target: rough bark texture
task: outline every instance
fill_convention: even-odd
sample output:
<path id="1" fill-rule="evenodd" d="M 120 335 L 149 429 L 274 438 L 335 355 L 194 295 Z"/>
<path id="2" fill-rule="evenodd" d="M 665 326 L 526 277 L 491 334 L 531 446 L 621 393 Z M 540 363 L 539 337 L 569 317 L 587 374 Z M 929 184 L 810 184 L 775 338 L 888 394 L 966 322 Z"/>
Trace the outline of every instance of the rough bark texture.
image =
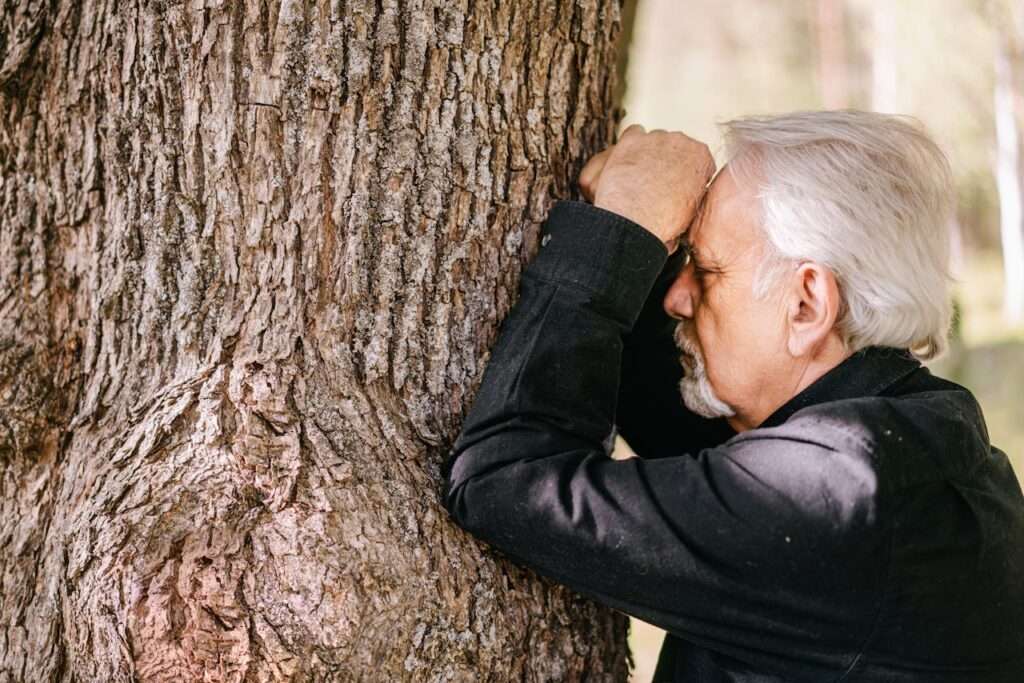
<path id="1" fill-rule="evenodd" d="M 0 20 L 0 616 L 0 681 L 623 680 L 627 674 L 626 619 L 498 557 L 451 524 L 439 502 L 438 465 L 457 431 L 552 196 L 565 196 L 585 156 L 610 140 L 618 0 L 376 0 L 249 2 L 6 0 Z"/>

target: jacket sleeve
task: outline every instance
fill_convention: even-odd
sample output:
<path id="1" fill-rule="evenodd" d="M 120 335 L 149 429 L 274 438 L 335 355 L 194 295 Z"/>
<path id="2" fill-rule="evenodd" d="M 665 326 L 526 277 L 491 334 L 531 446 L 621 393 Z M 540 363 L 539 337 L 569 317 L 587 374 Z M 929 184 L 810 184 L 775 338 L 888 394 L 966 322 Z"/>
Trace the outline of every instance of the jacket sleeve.
<path id="1" fill-rule="evenodd" d="M 449 459 L 444 463 L 444 504 L 456 523 L 518 561 L 608 605 L 723 652 L 745 652 L 749 661 L 765 651 L 800 652 L 800 638 L 811 638 L 819 653 L 823 638 L 835 636 L 837 664 L 852 641 L 865 635 L 837 616 L 836 599 L 868 601 L 844 580 L 836 591 L 837 570 L 811 587 L 822 595 L 810 608 L 802 601 L 807 580 L 800 569 L 836 555 L 822 544 L 835 536 L 804 520 L 797 505 L 742 464 L 753 452 L 767 463 L 778 448 L 816 449 L 816 444 L 766 436 L 736 439 L 715 449 L 655 459 L 612 460 L 608 455 L 616 411 L 623 343 L 666 260 L 667 250 L 653 234 L 619 216 L 581 203 L 559 202 L 544 226 L 540 252 L 524 272 L 520 298 L 505 322 L 476 397 Z"/>

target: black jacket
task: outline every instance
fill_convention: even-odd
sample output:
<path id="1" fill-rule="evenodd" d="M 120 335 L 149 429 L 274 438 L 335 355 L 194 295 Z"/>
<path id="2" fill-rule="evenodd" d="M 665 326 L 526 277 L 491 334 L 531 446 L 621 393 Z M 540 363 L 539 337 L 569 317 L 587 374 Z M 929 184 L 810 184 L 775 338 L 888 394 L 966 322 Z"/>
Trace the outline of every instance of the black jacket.
<path id="1" fill-rule="evenodd" d="M 723 422 L 702 420 L 683 409 L 676 386 L 681 371 L 659 300 L 676 269 L 662 243 L 643 228 L 615 214 L 579 202 L 559 202 L 544 225 L 541 250 L 523 274 L 520 298 L 504 324 L 474 403 L 444 470 L 444 502 L 455 522 L 509 556 L 594 599 L 667 630 L 655 681 L 1024 681 L 1024 497 L 1005 454 L 990 445 L 980 407 L 967 389 L 934 376 L 906 351 L 872 346 L 850 357 L 780 408 L 758 428 L 736 435 Z M 615 424 L 641 458 L 609 459 Z"/>

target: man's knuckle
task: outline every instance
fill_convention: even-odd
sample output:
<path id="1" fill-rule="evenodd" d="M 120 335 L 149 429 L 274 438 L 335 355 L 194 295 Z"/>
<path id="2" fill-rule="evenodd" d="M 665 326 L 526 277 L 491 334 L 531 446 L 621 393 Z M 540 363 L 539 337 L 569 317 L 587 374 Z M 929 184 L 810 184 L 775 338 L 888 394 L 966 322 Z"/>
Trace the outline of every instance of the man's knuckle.
<path id="1" fill-rule="evenodd" d="M 619 139 L 630 137 L 641 134 L 644 132 L 643 126 L 639 124 L 632 124 L 625 129 Z"/>

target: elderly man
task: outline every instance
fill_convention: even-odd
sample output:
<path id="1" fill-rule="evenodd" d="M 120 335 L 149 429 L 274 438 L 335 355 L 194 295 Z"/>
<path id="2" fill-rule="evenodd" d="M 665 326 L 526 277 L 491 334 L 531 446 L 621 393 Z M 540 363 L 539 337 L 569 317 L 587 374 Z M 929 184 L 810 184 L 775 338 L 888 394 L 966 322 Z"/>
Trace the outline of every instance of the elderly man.
<path id="1" fill-rule="evenodd" d="M 628 128 L 615 146 L 591 160 L 580 179 L 588 203 L 559 202 L 546 220 L 539 253 L 523 274 L 521 297 L 505 323 L 462 433 L 445 467 L 445 505 L 457 523 L 510 556 L 595 599 L 667 630 L 655 681 L 1024 681 L 1024 499 L 1006 456 L 990 444 L 980 408 L 967 389 L 934 376 L 919 363 L 944 349 L 951 311 L 947 287 L 948 223 L 953 193 L 947 161 L 918 127 L 896 117 L 847 110 L 744 119 L 725 124 L 729 162 L 707 187 L 715 169 L 707 147 L 679 133 Z M 610 459 L 615 426 L 641 457 Z"/>

